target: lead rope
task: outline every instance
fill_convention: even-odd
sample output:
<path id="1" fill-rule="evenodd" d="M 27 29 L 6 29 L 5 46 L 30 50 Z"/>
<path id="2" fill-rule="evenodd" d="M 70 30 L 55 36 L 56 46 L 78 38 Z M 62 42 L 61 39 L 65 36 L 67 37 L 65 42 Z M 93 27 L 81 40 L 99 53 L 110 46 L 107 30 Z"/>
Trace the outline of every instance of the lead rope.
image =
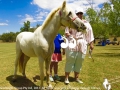
<path id="1" fill-rule="evenodd" d="M 92 50 L 90 48 L 89 52 L 90 58 L 91 56 L 93 63 L 94 61 L 94 60 L 92 56 Z"/>

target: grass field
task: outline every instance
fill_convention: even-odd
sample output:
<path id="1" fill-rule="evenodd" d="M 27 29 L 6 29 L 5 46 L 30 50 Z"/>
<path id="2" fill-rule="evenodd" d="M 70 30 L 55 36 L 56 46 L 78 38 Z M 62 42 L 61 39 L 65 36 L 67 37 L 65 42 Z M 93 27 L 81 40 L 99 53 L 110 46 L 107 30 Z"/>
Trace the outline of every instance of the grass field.
<path id="1" fill-rule="evenodd" d="M 74 76 L 73 71 L 70 75 L 70 83 L 69 85 L 65 85 L 64 82 L 64 72 L 65 60 L 65 56 L 63 56 L 63 62 L 62 60 L 59 64 L 59 76 L 61 77 L 61 81 L 56 82 L 52 82 L 52 84 L 54 87 L 55 85 L 54 90 L 104 90 L 102 83 L 103 83 L 105 77 L 106 78 L 109 80 L 111 80 L 118 81 L 118 82 L 111 85 L 112 86 L 112 90 L 120 90 L 120 50 L 120 46 L 118 45 L 109 45 L 105 46 L 95 46 L 92 56 L 94 58 L 94 62 L 93 63 L 91 58 L 87 58 L 89 57 L 88 53 L 86 56 L 85 61 L 84 59 L 82 70 L 79 78 L 84 82 L 83 84 L 79 84 L 75 82 L 74 83 L 73 74 Z M 0 43 L 0 82 L 0 89 L 3 90 L 7 89 L 5 90 L 16 90 L 21 88 L 22 86 L 22 90 L 26 90 L 25 88 L 26 86 L 28 90 L 29 89 L 32 87 L 33 90 L 38 86 L 40 82 L 39 77 L 39 69 L 38 62 L 37 58 L 31 58 L 27 64 L 26 70 L 26 74 L 28 78 L 28 79 L 23 78 L 19 72 L 18 73 L 18 78 L 17 82 L 12 82 L 12 77 L 14 72 L 14 68 L 15 54 L 15 43 Z M 119 79 L 115 80 L 113 79 L 118 78 L 119 78 Z M 46 87 L 46 84 L 44 80 L 45 85 Z"/>

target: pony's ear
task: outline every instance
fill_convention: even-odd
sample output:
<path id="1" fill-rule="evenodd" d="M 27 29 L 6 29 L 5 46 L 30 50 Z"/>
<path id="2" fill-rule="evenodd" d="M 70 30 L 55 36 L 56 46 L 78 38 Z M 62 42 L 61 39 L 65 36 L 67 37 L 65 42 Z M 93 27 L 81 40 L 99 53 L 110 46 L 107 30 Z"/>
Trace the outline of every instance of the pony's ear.
<path id="1" fill-rule="evenodd" d="M 62 5 L 62 8 L 60 9 L 64 9 L 66 6 L 66 1 L 64 1 Z"/>

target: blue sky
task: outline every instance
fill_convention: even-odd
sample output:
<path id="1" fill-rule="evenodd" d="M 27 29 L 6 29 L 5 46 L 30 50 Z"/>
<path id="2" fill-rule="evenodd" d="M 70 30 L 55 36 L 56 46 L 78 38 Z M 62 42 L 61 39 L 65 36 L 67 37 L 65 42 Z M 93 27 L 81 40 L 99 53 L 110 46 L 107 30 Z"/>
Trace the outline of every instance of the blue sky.
<path id="1" fill-rule="evenodd" d="M 8 32 L 16 32 L 20 31 L 20 28 L 23 27 L 23 22 L 27 21 L 28 19 L 31 23 L 31 27 L 35 27 L 37 23 L 38 24 L 42 24 L 44 20 L 48 14 L 51 10 L 52 9 L 61 5 L 64 0 L 0 0 L 0 34 Z M 68 4 L 74 9 L 80 6 L 84 9 L 84 11 L 88 8 L 92 6 L 90 5 L 92 0 L 67 0 L 67 4 Z M 102 7 L 101 6 L 103 3 L 109 1 L 107 0 L 103 0 L 97 1 L 99 0 L 93 0 L 93 5 L 96 10 L 98 10 Z"/>

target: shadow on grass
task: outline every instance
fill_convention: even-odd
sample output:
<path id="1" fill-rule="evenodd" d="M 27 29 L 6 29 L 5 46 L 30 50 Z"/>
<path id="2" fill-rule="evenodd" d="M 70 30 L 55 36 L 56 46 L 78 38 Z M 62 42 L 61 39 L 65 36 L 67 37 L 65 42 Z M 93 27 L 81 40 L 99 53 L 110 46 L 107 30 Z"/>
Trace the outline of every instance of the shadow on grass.
<path id="1" fill-rule="evenodd" d="M 107 48 L 106 50 L 114 50 L 112 51 L 120 50 L 119 48 L 110 48 L 112 49 Z"/>
<path id="2" fill-rule="evenodd" d="M 19 75 L 17 75 L 17 78 L 14 82 L 12 77 L 14 76 L 12 75 L 11 75 L 5 78 L 7 79 L 5 80 L 9 81 L 10 84 L 15 88 L 19 90 L 34 90 L 34 88 L 38 88 L 38 86 L 36 85 L 30 80 L 29 79 Z"/>
<path id="3" fill-rule="evenodd" d="M 37 76 L 33 77 L 34 82 L 37 82 L 37 80 L 40 80 L 40 76 L 39 75 L 35 75 Z M 46 77 L 45 76 L 45 78 L 46 78 Z"/>
<path id="4" fill-rule="evenodd" d="M 60 82 L 64 82 L 65 80 L 65 76 L 59 76 L 60 78 Z M 75 82 L 75 79 L 74 78 L 69 76 L 69 81 L 71 82 Z"/>
<path id="5" fill-rule="evenodd" d="M 120 50 L 119 45 L 117 46 L 112 45 L 114 46 L 106 46 L 108 47 L 104 46 L 96 46 L 102 48 L 100 49 L 109 50 Z"/>
<path id="6" fill-rule="evenodd" d="M 119 51 L 120 49 L 117 47 L 113 47 L 115 48 L 104 48 L 104 50 L 108 50 L 112 52 L 113 51 Z"/>
<path id="7" fill-rule="evenodd" d="M 120 57 L 120 53 L 100 53 L 98 54 L 94 54 L 94 56 L 101 57 L 107 57 L 105 56 L 110 57 Z"/>

